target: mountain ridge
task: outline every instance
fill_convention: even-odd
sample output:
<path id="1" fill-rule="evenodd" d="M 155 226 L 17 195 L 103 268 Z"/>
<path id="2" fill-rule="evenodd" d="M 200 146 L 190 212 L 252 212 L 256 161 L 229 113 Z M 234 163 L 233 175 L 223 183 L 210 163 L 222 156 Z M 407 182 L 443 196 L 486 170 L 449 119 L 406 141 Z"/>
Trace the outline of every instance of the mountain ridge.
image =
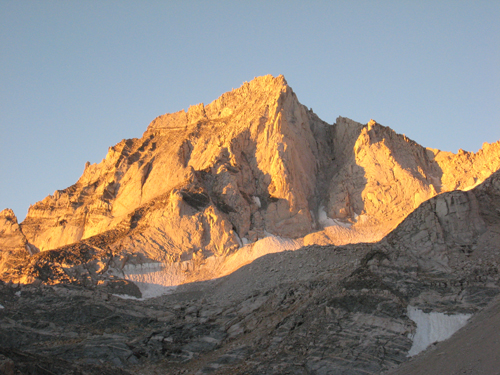
<path id="1" fill-rule="evenodd" d="M 210 103 L 191 106 L 188 110 L 160 116 L 151 122 L 141 138 L 123 140 L 111 148 L 100 164 L 87 164 L 79 180 L 67 189 L 59 190 L 31 207 L 25 220 L 14 229 L 19 241 L 32 253 L 67 246 L 109 231 L 119 231 L 122 237 L 105 243 L 121 259 L 120 264 L 140 265 L 146 263 L 171 264 L 196 259 L 200 262 L 236 253 L 243 245 L 253 244 L 270 236 L 298 241 L 288 243 L 292 247 L 315 244 L 341 244 L 379 241 L 421 203 L 441 192 L 475 187 L 500 166 L 500 141 L 474 153 L 460 152 L 456 154 L 424 148 L 413 141 L 374 121 L 363 124 L 341 117 L 332 125 L 326 123 L 301 104 L 283 76 L 274 77 L 267 75 L 246 83 Z"/>

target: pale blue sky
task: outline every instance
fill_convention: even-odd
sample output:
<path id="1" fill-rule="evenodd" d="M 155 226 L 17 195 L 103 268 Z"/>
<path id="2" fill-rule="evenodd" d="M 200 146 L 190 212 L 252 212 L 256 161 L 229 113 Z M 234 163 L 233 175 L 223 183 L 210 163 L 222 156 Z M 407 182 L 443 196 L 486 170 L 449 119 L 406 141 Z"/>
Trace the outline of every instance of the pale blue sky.
<path id="1" fill-rule="evenodd" d="M 124 138 L 140 137 L 151 120 L 164 113 L 177 111 L 200 102 L 207 103 L 256 76 L 283 74 L 304 105 L 311 107 L 324 120 L 332 124 L 339 115 L 364 123 L 372 118 L 426 146 L 455 152 L 460 148 L 476 152 L 484 142 L 500 140 L 500 1 L 170 1 L 0 1 L 0 210 L 10 206 L 22 221 L 29 206 L 57 189 L 64 189 L 78 180 L 86 161 L 99 162 L 106 154 L 108 148 Z"/>

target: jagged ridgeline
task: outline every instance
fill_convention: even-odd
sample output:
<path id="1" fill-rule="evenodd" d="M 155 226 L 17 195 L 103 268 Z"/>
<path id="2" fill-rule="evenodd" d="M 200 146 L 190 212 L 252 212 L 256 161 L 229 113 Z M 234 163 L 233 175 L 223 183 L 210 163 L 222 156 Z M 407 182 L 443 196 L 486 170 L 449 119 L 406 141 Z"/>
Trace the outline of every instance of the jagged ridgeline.
<path id="1" fill-rule="evenodd" d="M 500 167 L 500 143 L 486 144 L 476 154 L 461 151 L 457 154 L 425 148 L 373 120 L 366 125 L 339 117 L 334 125 L 326 123 L 299 102 L 296 95 L 282 76 L 267 76 L 256 78 L 207 105 L 200 104 L 176 113 L 163 115 L 153 120 L 141 138 L 124 140 L 111 148 L 102 163 L 85 166 L 84 174 L 73 186 L 56 192 L 30 207 L 27 218 L 19 225 L 13 212 L 5 209 L 0 216 L 1 278 L 6 281 L 31 282 L 38 279 L 48 284 L 66 281 L 94 284 L 109 276 L 119 276 L 132 281 L 168 286 L 225 275 L 264 254 L 315 244 L 342 244 L 379 241 L 421 203 L 441 192 L 470 189 L 483 181 Z"/>

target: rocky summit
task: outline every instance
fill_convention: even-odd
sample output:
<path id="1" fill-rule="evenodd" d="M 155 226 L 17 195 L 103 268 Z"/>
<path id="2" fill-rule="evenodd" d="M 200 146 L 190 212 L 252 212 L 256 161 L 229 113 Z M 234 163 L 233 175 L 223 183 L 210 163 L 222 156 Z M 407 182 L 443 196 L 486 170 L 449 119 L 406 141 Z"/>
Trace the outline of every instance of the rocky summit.
<path id="1" fill-rule="evenodd" d="M 472 153 L 461 150 L 456 154 L 425 148 L 371 119 L 366 125 L 341 117 L 333 124 L 326 123 L 301 103 L 283 77 L 258 77 L 205 106 L 201 104 L 153 119 L 141 138 L 125 140 L 110 148 L 101 164 L 88 164 L 77 183 L 31 206 L 25 220 L 19 224 L 12 209 L 0 211 L 0 351 L 0 372 L 11 374 L 374 374 L 394 371 L 411 356 L 425 359 L 434 342 L 446 339 L 459 328 L 495 306 L 500 289 L 500 141 Z"/>

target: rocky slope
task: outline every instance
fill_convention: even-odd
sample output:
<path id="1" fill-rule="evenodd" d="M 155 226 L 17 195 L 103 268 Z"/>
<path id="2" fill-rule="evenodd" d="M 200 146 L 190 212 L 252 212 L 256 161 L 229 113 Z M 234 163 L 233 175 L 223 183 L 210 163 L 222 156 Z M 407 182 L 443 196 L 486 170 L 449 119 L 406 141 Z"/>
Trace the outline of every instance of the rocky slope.
<path id="1" fill-rule="evenodd" d="M 220 279 L 182 285 L 169 295 L 143 301 L 119 298 L 115 294 L 135 294 L 132 286 L 117 284 L 115 293 L 109 284 L 83 287 L 66 284 L 29 286 L 0 284 L 0 334 L 2 338 L 0 365 L 15 371 L 64 374 L 90 373 L 183 374 L 375 374 L 393 370 L 408 359 L 407 354 L 415 343 L 418 326 L 408 317 L 411 310 L 450 315 L 475 314 L 500 294 L 500 171 L 472 190 L 443 193 L 423 203 L 380 243 L 314 246 L 267 255 Z"/>
<path id="2" fill-rule="evenodd" d="M 31 207 L 25 220 L 19 226 L 12 211 L 3 211 L 0 227 L 1 280 L 30 282 L 37 278 L 47 282 L 56 282 L 60 279 L 96 283 L 103 277 L 120 276 L 133 280 L 169 286 L 226 275 L 264 254 L 314 244 L 342 244 L 378 241 L 399 223 L 422 202 L 442 192 L 474 187 L 500 167 L 500 142 L 485 146 L 477 154 L 462 152 L 455 154 L 426 149 L 372 120 L 365 125 L 341 117 L 330 126 L 301 104 L 282 76 L 276 77 L 267 76 L 258 78 L 206 105 L 200 104 L 183 111 L 158 117 L 149 126 L 141 139 L 124 140 L 110 149 L 102 163 L 86 166 L 82 177 L 71 187 L 56 192 Z M 88 254 L 81 259 L 70 254 L 75 252 Z"/>

